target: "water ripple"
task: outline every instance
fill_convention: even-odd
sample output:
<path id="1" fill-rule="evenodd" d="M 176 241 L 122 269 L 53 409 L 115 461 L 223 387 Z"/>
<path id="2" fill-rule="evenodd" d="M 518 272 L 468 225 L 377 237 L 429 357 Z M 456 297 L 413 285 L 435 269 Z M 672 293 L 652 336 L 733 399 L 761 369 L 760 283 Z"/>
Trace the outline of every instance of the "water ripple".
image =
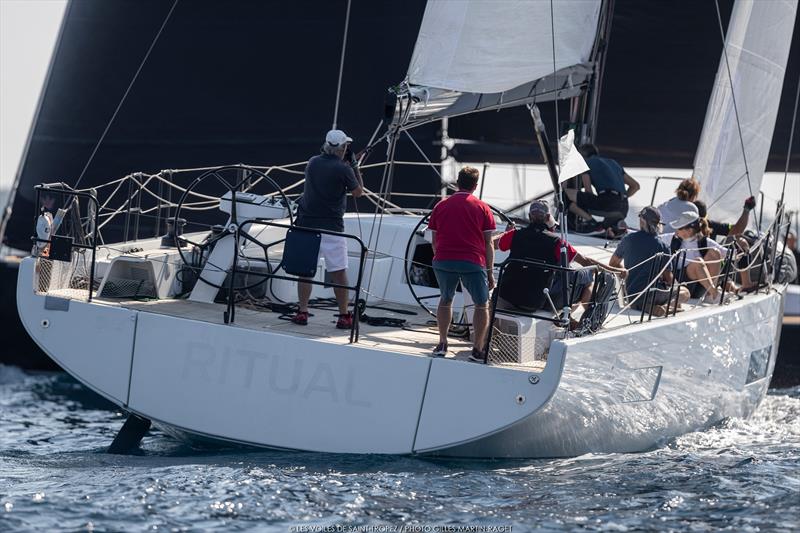
<path id="1" fill-rule="evenodd" d="M 539 527 L 543 530 L 628 531 L 653 530 L 680 531 L 793 531 L 800 521 L 800 388 L 772 391 L 751 420 L 727 420 L 708 430 L 680 437 L 651 452 L 635 454 L 591 454 L 569 459 L 524 461 L 472 461 L 410 457 L 353 456 L 191 447 L 156 431 L 143 440 L 142 455 L 114 456 L 103 453 L 124 419 L 120 412 L 63 374 L 28 374 L 0 366 L 0 530 L 103 531 L 240 531 L 287 530 L 296 525 L 349 526 L 384 524 L 403 525 L 512 525 L 517 532 Z"/>

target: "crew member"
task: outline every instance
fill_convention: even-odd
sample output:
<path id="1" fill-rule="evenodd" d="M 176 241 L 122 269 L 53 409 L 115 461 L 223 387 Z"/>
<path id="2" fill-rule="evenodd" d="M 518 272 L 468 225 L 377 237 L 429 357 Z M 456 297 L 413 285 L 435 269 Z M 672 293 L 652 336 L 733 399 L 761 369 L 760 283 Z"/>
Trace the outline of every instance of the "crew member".
<path id="1" fill-rule="evenodd" d="M 432 230 L 434 255 L 432 264 L 441 293 L 437 311 L 437 321 L 439 333 L 439 342 L 432 352 L 432 356 L 443 357 L 448 351 L 447 336 L 452 319 L 452 303 L 459 281 L 468 292 L 475 306 L 473 316 L 474 343 L 470 360 L 483 362 L 489 320 L 488 305 L 489 292 L 495 285 L 492 271 L 494 260 L 492 233 L 495 229 L 495 223 L 489 206 L 473 195 L 481 175 L 477 168 L 465 167 L 459 171 L 457 179 L 458 191 L 437 204 L 432 211 L 428 226 Z"/>
<path id="2" fill-rule="evenodd" d="M 566 249 L 568 265 L 573 261 L 584 267 L 594 266 L 614 274 L 624 276 L 626 271 L 622 268 L 611 267 L 581 254 L 571 245 L 552 232 L 556 224 L 546 201 L 538 199 L 529 205 L 529 226 L 522 229 L 513 228 L 496 238 L 496 247 L 502 251 L 510 251 L 509 258 L 560 266 L 562 247 Z M 562 275 L 556 271 L 537 267 L 532 264 L 519 261 L 511 261 L 506 268 L 500 289 L 500 298 L 515 307 L 530 311 L 551 306 L 544 296 L 543 289 L 548 288 L 554 305 L 558 311 L 565 306 L 562 295 Z M 583 269 L 569 272 L 572 299 L 565 305 L 589 302 L 592 290 L 592 271 Z"/>
<path id="3" fill-rule="evenodd" d="M 684 212 L 675 220 L 671 223 L 674 233 L 665 233 L 660 236 L 663 242 L 669 246 L 672 254 L 685 248 L 686 254 L 685 278 L 689 281 L 688 285 L 692 296 L 699 297 L 705 289 L 705 301 L 710 303 L 718 302 L 720 292 L 718 288 L 723 259 L 727 256 L 727 249 L 709 237 L 710 231 L 707 221 L 700 217 L 696 206 L 691 203 L 691 208 Z M 732 292 L 736 289 L 731 282 L 727 288 Z"/>
<path id="4" fill-rule="evenodd" d="M 625 172 L 624 168 L 616 160 L 600 157 L 597 147 L 592 144 L 584 144 L 579 149 L 590 171 L 581 175 L 578 189 L 565 189 L 570 211 L 583 221 L 575 226 L 582 232 L 589 233 L 598 229 L 591 215 L 604 217 L 600 227 L 605 228 L 614 237 L 624 232 L 624 221 L 628 211 L 628 198 L 634 195 L 640 188 L 639 183 Z M 596 191 L 596 195 L 592 191 L 592 186 Z M 582 184 L 584 191 L 579 190 Z"/>
<path id="5" fill-rule="evenodd" d="M 675 196 L 658 207 L 663 224 L 662 231 L 671 231 L 671 224 L 680 217 L 683 212 L 694 210 L 689 204 L 694 203 L 699 210 L 701 218 L 706 218 L 706 206 L 704 202 L 698 200 L 702 186 L 693 176 L 681 181 L 675 192 Z M 749 216 L 756 204 L 755 198 L 751 196 L 745 200 L 742 212 L 734 224 L 725 223 L 713 220 L 706 220 L 711 233 L 709 234 L 713 239 L 718 236 L 739 235 L 745 231 L 749 220 Z"/>
<path id="6" fill-rule="evenodd" d="M 629 270 L 626 284 L 627 298 L 633 309 L 642 310 L 646 305 L 646 310 L 656 316 L 666 316 L 668 302 L 676 306 L 687 301 L 690 297 L 689 290 L 682 286 L 674 288 L 671 303 L 669 297 L 670 287 L 673 282 L 669 247 L 659 239 L 661 220 L 661 216 L 658 209 L 648 205 L 639 213 L 640 231 L 626 235 L 617 246 L 609 263 L 613 267 L 625 266 Z M 649 294 L 644 294 L 648 288 L 652 289 Z M 654 277 L 650 278 L 651 271 Z"/>
<path id="7" fill-rule="evenodd" d="M 355 158 L 350 147 L 352 139 L 340 130 L 332 130 L 327 133 L 321 154 L 311 158 L 306 166 L 304 190 L 300 200 L 296 224 L 301 227 L 340 232 L 345 231 L 343 218 L 346 208 L 346 196 L 348 191 L 356 198 L 363 195 L 363 181 Z M 335 235 L 321 234 L 320 253 L 325 259 L 326 270 L 330 273 L 332 282 L 342 286 L 348 285 L 347 272 L 348 258 L 346 237 Z M 342 329 L 351 329 L 354 320 L 352 312 L 348 311 L 348 290 L 341 287 L 333 287 L 339 311 L 339 317 L 335 327 Z M 312 284 L 300 281 L 297 283 L 299 304 L 297 312 L 291 320 L 296 324 L 308 325 L 308 305 L 312 289 Z"/>

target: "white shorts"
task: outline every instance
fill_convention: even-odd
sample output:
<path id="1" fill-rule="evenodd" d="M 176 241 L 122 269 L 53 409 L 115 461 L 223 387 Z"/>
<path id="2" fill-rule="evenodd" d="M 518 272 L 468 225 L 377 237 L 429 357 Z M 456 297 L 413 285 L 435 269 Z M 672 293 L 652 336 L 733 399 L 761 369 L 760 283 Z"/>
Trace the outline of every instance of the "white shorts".
<path id="1" fill-rule="evenodd" d="M 327 272 L 336 272 L 347 269 L 348 264 L 347 242 L 345 237 L 337 236 L 326 234 L 321 234 L 320 253 L 324 259 Z"/>

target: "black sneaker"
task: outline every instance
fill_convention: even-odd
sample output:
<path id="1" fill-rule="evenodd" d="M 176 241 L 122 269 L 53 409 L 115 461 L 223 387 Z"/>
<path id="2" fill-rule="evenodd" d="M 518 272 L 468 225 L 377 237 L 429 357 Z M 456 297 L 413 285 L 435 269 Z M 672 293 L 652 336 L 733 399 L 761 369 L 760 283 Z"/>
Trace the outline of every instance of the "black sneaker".
<path id="1" fill-rule="evenodd" d="M 447 353 L 448 349 L 447 343 L 441 343 L 441 342 L 433 349 L 432 354 L 433 357 L 445 357 Z"/>
<path id="2" fill-rule="evenodd" d="M 473 347 L 472 352 L 468 359 L 472 362 L 484 363 L 486 359 L 486 354 L 477 348 Z"/>
<path id="3" fill-rule="evenodd" d="M 588 221 L 580 220 L 577 225 L 575 232 L 588 235 L 592 235 L 605 234 L 606 229 L 601 223 L 594 220 Z"/>

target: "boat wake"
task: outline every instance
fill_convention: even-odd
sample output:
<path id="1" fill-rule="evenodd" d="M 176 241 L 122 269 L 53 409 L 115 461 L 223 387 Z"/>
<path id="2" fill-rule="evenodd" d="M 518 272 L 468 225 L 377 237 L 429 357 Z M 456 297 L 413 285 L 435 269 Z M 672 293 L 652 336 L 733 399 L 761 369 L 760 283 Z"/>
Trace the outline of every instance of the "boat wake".
<path id="1" fill-rule="evenodd" d="M 103 453 L 121 420 L 116 411 L 86 400 L 88 393 L 65 375 L 30 375 L 4 368 L 0 387 L 0 469 L 0 530 L 86 529 L 127 530 L 147 527 L 235 530 L 270 526 L 284 530 L 293 525 L 458 524 L 511 525 L 524 529 L 534 524 L 551 530 L 598 529 L 682 529 L 691 526 L 706 529 L 790 529 L 798 511 L 800 416 L 800 387 L 771 391 L 750 420 L 730 419 L 707 430 L 685 435 L 656 450 L 633 454 L 591 454 L 569 459 L 484 461 L 387 456 L 335 455 L 189 447 L 156 430 L 143 441 L 141 456 L 111 456 Z"/>

